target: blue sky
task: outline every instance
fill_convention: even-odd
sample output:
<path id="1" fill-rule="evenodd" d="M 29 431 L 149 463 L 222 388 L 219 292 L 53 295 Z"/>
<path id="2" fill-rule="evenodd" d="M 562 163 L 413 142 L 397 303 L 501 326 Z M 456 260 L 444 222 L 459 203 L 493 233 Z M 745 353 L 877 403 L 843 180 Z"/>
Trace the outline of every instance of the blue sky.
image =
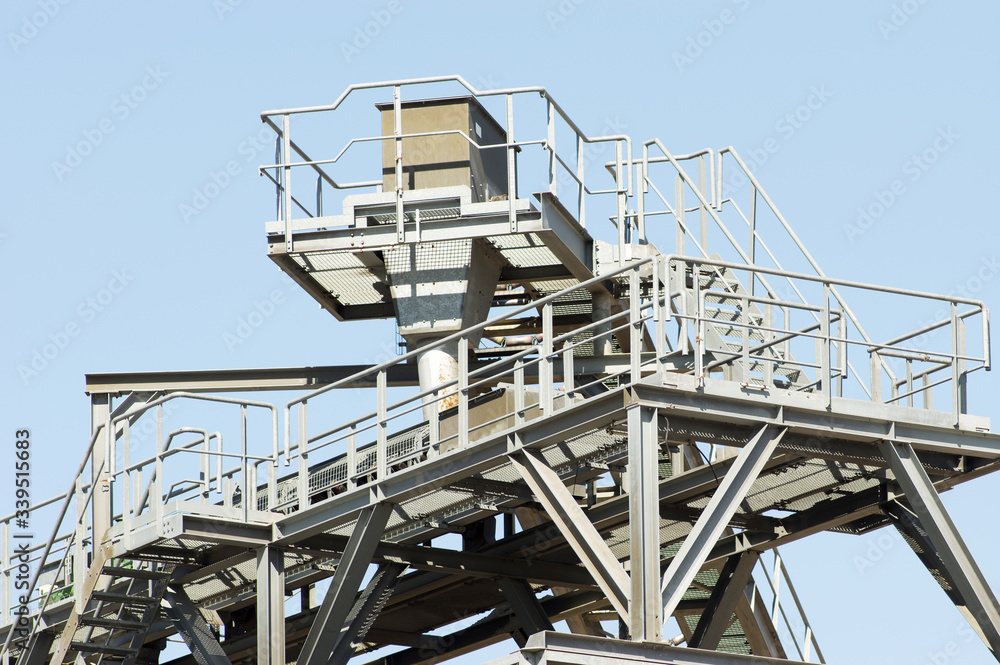
<path id="1" fill-rule="evenodd" d="M 592 0 L 484 3 L 394 1 L 262 3 L 249 0 L 155 3 L 85 3 L 79 0 L 8 0 L 0 17 L 0 78 L 5 136 L 0 227 L 3 303 L 0 433 L 30 426 L 37 447 L 36 498 L 64 491 L 88 437 L 89 415 L 82 379 L 85 372 L 338 364 L 381 361 L 396 345 L 391 325 L 338 323 L 287 282 L 265 255 L 263 224 L 274 215 L 273 191 L 255 170 L 274 156 L 258 115 L 262 110 L 330 103 L 351 83 L 459 73 L 477 87 L 545 85 L 582 129 L 596 135 L 615 125 L 638 140 L 658 137 L 675 153 L 732 145 L 754 161 L 756 175 L 830 276 L 949 294 L 964 291 L 994 307 L 1000 302 L 1000 242 L 991 203 L 997 177 L 1000 5 L 922 0 L 819 3 L 736 1 L 611 3 Z M 962 619 L 898 537 L 882 532 L 859 538 L 825 535 L 788 547 L 784 554 L 829 662 L 910 663 L 992 663 L 984 647 L 957 628 Z M 1000 479 L 987 476 L 946 494 L 945 501 L 988 579 L 1000 587 L 997 512 L 984 509 L 1000 491 Z M 970 411 L 998 419 L 996 376 L 980 372 L 971 379 Z M 371 135 L 376 123 L 370 105 L 347 116 L 357 135 Z M 271 312 L 246 340 L 232 343 L 241 321 L 262 308 Z M 887 315 L 920 319 L 912 311 Z"/>

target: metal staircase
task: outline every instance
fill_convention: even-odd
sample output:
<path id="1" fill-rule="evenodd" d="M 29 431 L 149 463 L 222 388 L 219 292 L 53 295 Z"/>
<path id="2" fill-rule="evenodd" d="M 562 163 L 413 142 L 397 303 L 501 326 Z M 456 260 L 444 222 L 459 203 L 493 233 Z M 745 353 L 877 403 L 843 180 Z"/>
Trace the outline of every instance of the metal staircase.
<path id="1" fill-rule="evenodd" d="M 150 628 L 159 615 L 160 608 L 171 574 L 172 566 L 145 567 L 141 562 L 124 559 L 109 559 L 109 547 L 100 547 L 83 584 L 80 602 L 75 604 L 67 620 L 49 663 L 53 665 L 76 662 L 80 655 L 89 663 L 120 662 L 124 665 L 134 665 Z"/>

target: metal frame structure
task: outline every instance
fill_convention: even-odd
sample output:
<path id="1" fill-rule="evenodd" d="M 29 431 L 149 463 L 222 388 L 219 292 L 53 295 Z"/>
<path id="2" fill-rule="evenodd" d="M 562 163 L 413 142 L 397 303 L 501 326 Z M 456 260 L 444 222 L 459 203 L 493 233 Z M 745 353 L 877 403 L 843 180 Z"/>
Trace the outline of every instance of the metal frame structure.
<path id="1" fill-rule="evenodd" d="M 1000 436 L 990 432 L 989 420 L 966 412 L 969 373 L 990 368 L 989 317 L 984 302 L 826 277 L 733 149 L 674 156 L 658 140 L 644 141 L 639 159 L 626 136 L 587 137 L 542 87 L 478 92 L 457 76 L 352 86 L 330 106 L 267 112 L 261 116 L 278 134 L 276 163 L 260 167 L 277 187 L 278 219 L 267 226 L 270 257 L 339 319 L 391 316 L 385 291 L 351 292 L 333 287 L 387 279 L 379 254 L 394 247 L 483 239 L 497 248 L 500 279 L 492 303 L 503 312 L 374 366 L 89 375 L 93 428 L 80 470 L 68 492 L 31 508 L 40 513 L 58 508 L 51 539 L 30 552 L 32 633 L 15 640 L 9 516 L 0 520 L 3 657 L 7 663 L 155 662 L 165 637 L 179 633 L 192 654 L 175 663 L 344 663 L 389 645 L 402 648 L 373 662 L 397 665 L 438 662 L 513 636 L 521 650 L 496 663 L 677 663 L 788 662 L 786 646 L 802 661 L 824 658 L 776 547 L 824 530 L 856 534 L 895 525 L 995 655 L 1000 647 L 998 603 L 945 509 L 939 493 L 1000 468 Z M 474 203 L 462 188 L 404 189 L 404 90 L 444 82 L 480 98 L 504 100 L 506 143 L 473 147 L 505 150 L 507 199 Z M 332 159 L 313 160 L 290 137 L 293 117 L 334 112 L 350 95 L 365 89 L 392 90 L 394 134 L 352 140 Z M 844 298 L 860 296 L 888 310 L 920 303 L 949 312 L 935 324 L 870 336 Z M 382 179 L 346 183 L 331 171 L 353 145 L 375 142 L 393 145 L 396 192 L 382 192 Z M 785 269 L 765 243 L 758 198 L 812 273 Z M 458 375 L 427 387 L 418 376 L 419 353 L 457 348 Z M 545 111 L 538 138 L 514 140 L 515 98 L 540 94 Z M 548 188 L 532 202 L 518 196 L 518 173 L 530 148 L 540 150 Z M 613 189 L 594 190 L 584 145 L 614 145 Z M 734 164 L 750 185 L 749 215 L 723 187 L 723 163 Z M 310 170 L 318 176 L 315 205 L 292 191 L 292 170 Z M 343 215 L 323 215 L 323 189 L 375 189 L 343 198 Z M 616 242 L 603 244 L 592 221 L 608 211 Z M 356 261 L 346 273 L 320 267 L 317 256 Z M 669 229 L 677 253 L 661 255 L 652 240 Z M 338 412 L 346 389 L 368 406 Z M 245 396 L 292 390 L 284 404 Z M 288 595 L 300 594 L 301 612 L 285 614 Z M 766 551 L 776 552 L 771 575 L 759 572 Z M 728 223 L 735 219 L 749 234 L 744 245 Z M 201 424 L 176 427 L 172 410 Z M 601 622 L 617 623 L 622 640 L 611 638 Z M 554 147 L 568 130 L 571 156 Z M 671 617 L 682 635 L 663 640 Z M 329 588 L 318 603 L 314 586 L 328 578 Z M 573 634 L 552 632 L 563 619 Z"/>

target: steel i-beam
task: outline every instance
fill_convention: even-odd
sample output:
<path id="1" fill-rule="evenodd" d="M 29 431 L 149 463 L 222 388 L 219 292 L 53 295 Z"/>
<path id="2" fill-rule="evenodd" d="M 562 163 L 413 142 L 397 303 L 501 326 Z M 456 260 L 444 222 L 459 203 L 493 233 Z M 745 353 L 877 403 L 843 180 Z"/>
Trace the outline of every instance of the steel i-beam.
<path id="1" fill-rule="evenodd" d="M 659 450 L 657 433 L 658 415 L 656 409 L 633 404 L 627 408 L 628 444 L 628 478 L 631 560 L 631 600 L 629 610 L 629 626 L 631 639 L 638 641 L 659 641 L 662 636 L 660 583 L 660 520 L 658 498 L 658 458 Z"/>

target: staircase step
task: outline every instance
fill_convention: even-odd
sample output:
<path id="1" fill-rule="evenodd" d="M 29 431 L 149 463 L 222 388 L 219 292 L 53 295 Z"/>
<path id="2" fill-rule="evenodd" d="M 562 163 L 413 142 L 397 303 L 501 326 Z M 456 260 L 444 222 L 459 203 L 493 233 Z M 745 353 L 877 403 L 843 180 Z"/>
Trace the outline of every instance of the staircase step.
<path id="1" fill-rule="evenodd" d="M 99 627 L 110 629 L 127 630 L 133 631 L 138 630 L 145 630 L 148 626 L 141 621 L 133 620 L 126 620 L 101 617 L 97 617 L 83 616 L 79 622 L 83 625 Z"/>
<path id="2" fill-rule="evenodd" d="M 94 592 L 91 596 L 93 600 L 116 603 L 137 604 L 143 604 L 148 605 L 160 602 L 159 599 L 147 596 L 136 596 L 124 594 L 108 592 Z"/>
<path id="3" fill-rule="evenodd" d="M 119 577 L 124 577 L 136 579 L 157 580 L 165 579 L 169 577 L 168 573 L 143 569 L 129 568 L 114 566 L 105 566 L 102 571 L 103 574 Z"/>
<path id="4" fill-rule="evenodd" d="M 127 657 L 138 653 L 139 649 L 135 648 L 113 646 L 101 643 L 85 642 L 71 642 L 71 648 L 77 651 L 92 653 L 100 653 L 113 656 Z"/>

